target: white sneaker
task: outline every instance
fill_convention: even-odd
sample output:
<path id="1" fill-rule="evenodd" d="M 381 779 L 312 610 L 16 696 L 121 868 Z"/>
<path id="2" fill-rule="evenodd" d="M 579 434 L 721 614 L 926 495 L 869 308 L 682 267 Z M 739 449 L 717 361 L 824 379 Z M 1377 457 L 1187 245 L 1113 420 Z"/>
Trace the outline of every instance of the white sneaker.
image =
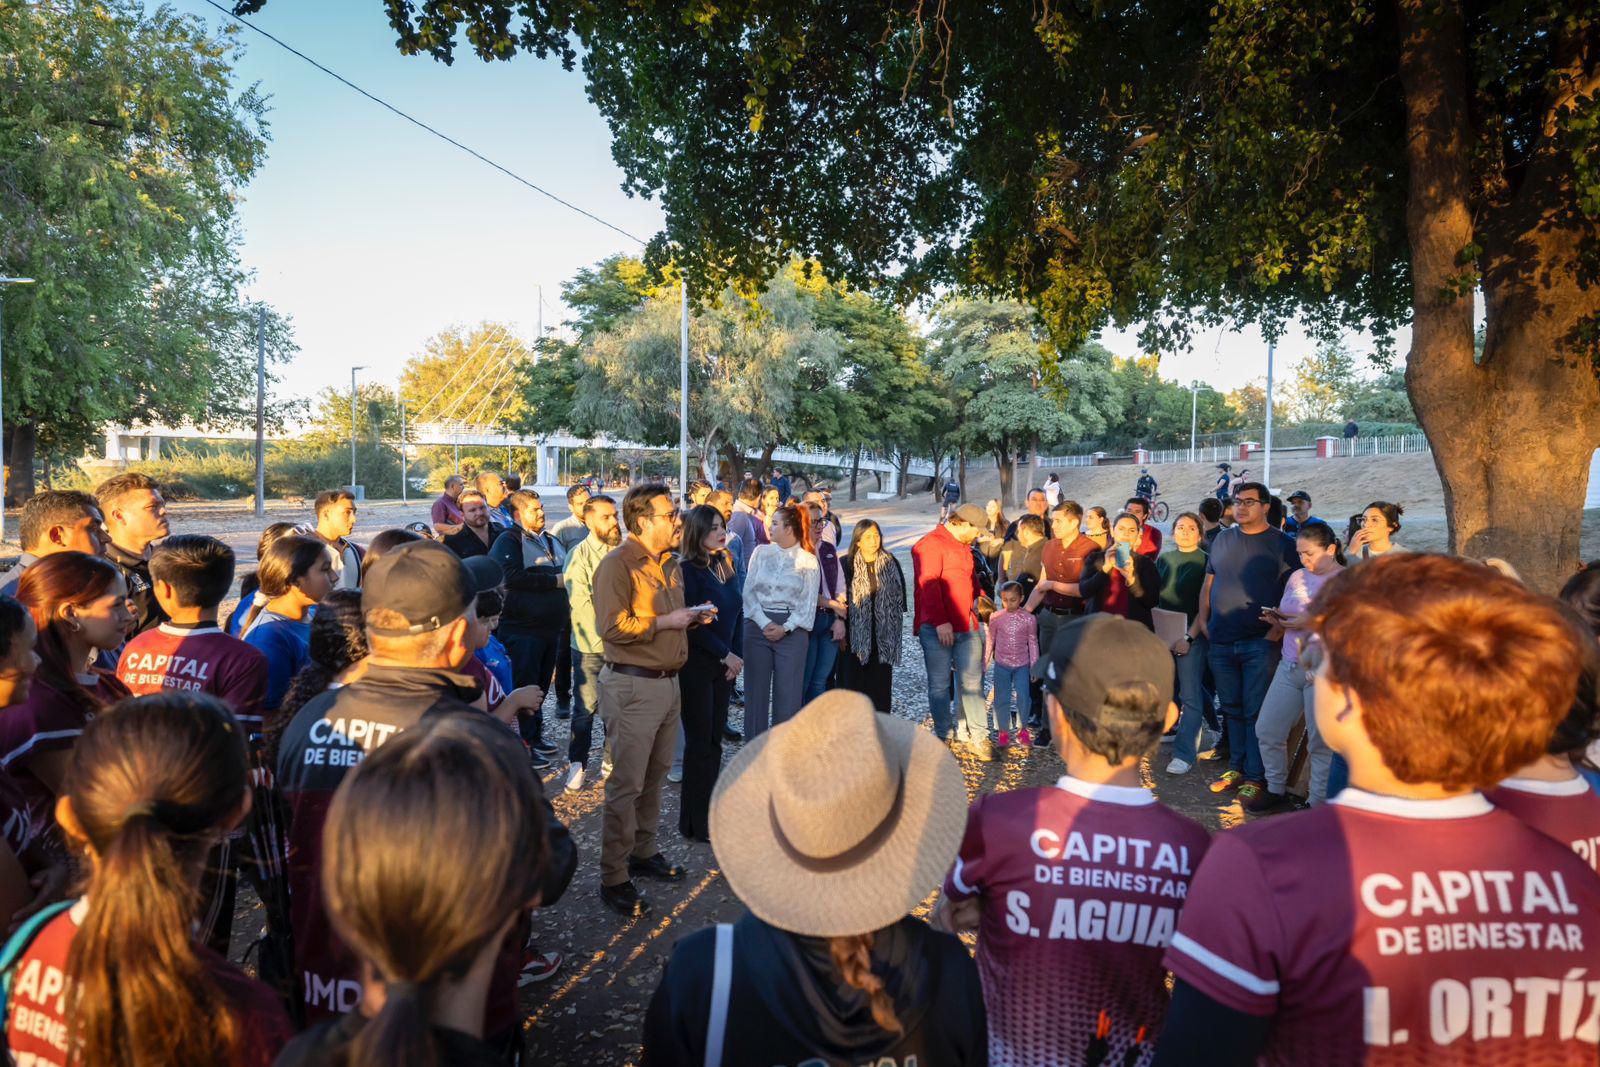
<path id="1" fill-rule="evenodd" d="M 683 771 L 681 766 L 677 766 L 670 769 L 666 777 L 667 781 L 674 784 L 682 783 L 683 775 Z"/>
<path id="2" fill-rule="evenodd" d="M 582 789 L 585 779 L 585 769 L 582 763 L 573 762 L 568 765 L 566 775 L 565 788 L 566 792 L 576 792 Z"/>
<path id="3" fill-rule="evenodd" d="M 1182 775 L 1188 773 L 1192 768 L 1192 764 L 1179 758 L 1174 758 L 1169 763 L 1166 768 L 1167 773 L 1174 775 Z"/>
<path id="4" fill-rule="evenodd" d="M 611 774 L 613 769 L 611 758 L 607 757 L 603 759 L 600 773 L 597 779 L 598 782 L 603 782 L 607 780 Z"/>

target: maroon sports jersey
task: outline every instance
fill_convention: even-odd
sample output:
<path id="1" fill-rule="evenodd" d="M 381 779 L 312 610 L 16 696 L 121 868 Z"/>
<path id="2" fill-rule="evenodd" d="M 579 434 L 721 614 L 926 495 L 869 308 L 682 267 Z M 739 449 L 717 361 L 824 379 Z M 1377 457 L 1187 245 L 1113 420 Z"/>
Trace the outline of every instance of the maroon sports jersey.
<path id="1" fill-rule="evenodd" d="M 31 771 L 30 758 L 44 753 L 71 750 L 93 714 L 74 696 L 61 692 L 35 675 L 27 700 L 0 710 L 0 768 L 11 776 L 26 804 L 33 828 L 40 832 L 55 826 L 55 794 Z M 96 670 L 78 679 L 101 706 L 107 706 L 129 695 L 125 686 L 109 672 Z"/>
<path id="2" fill-rule="evenodd" d="M 1085 562 L 1090 554 L 1100 549 L 1095 541 L 1080 533 L 1074 541 L 1066 543 L 1059 538 L 1052 538 L 1046 542 L 1042 554 L 1042 578 L 1076 585 L 1081 581 Z M 1046 608 L 1080 614 L 1086 607 L 1084 598 L 1055 592 L 1044 593 L 1042 603 Z"/>
<path id="3" fill-rule="evenodd" d="M 69 948 L 88 910 L 87 899 L 82 899 L 47 923 L 21 955 L 12 978 L 6 1023 L 6 1038 L 13 1063 L 42 1067 L 58 1067 L 67 1061 L 68 1037 L 67 998 L 64 989 Z M 293 1034 L 292 1026 L 280 1002 L 265 985 L 244 975 L 205 945 L 196 945 L 196 952 L 209 974 L 236 1008 L 241 1031 L 240 1054 L 233 1067 L 268 1067 Z"/>
<path id="4" fill-rule="evenodd" d="M 1418 801 L 1347 789 L 1327 805 L 1217 835 L 1195 880 L 1165 962 L 1177 977 L 1228 1008 L 1273 1019 L 1261 1063 L 1299 1066 L 1427 1064 L 1436 1067 L 1594 1064 L 1600 1032 L 1600 879 L 1579 857 L 1475 793 L 1444 800 Z"/>
<path id="5" fill-rule="evenodd" d="M 127 642 L 118 663 L 117 676 L 136 695 L 147 695 L 173 689 L 202 692 L 218 697 L 229 705 L 246 730 L 259 730 L 262 722 L 261 703 L 267 687 L 268 662 L 264 654 L 241 639 L 226 634 L 216 623 L 187 627 L 164 622 Z"/>
<path id="6" fill-rule="evenodd" d="M 1565 781 L 1547 781 L 1518 778 L 1507 779 L 1487 794 L 1494 805 L 1509 811 L 1525 823 L 1570 848 L 1593 869 L 1600 871 L 1600 797 L 1584 778 L 1575 776 Z"/>
<path id="7" fill-rule="evenodd" d="M 1138 1045 L 1133 1063 L 1152 1050 L 1169 1002 L 1162 956 L 1171 938 L 1192 877 L 1209 842 L 1205 829 L 1160 804 L 1148 789 L 1093 784 L 1064 775 L 1054 787 L 1023 789 L 981 797 L 972 805 L 961 850 L 943 891 L 955 900 L 981 894 L 985 901 L 976 956 L 989 1018 L 989 1058 L 991 1065 L 1118 1063 Z"/>

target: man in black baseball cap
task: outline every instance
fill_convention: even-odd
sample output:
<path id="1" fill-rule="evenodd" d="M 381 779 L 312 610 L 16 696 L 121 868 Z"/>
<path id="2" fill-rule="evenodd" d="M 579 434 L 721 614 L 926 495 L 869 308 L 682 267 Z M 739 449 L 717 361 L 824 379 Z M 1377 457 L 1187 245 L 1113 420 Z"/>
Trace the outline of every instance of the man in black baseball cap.
<path id="1" fill-rule="evenodd" d="M 295 988 L 304 991 L 308 1022 L 349 1010 L 354 1001 L 345 992 L 361 988 L 358 962 L 330 931 L 321 899 L 320 866 L 323 821 L 333 794 L 344 777 L 368 753 L 430 714 L 484 714 L 470 705 L 479 693 L 477 682 L 460 669 L 473 652 L 476 597 L 480 582 L 455 554 L 437 542 L 420 541 L 403 544 L 375 561 L 363 580 L 362 604 L 370 652 L 368 673 L 353 683 L 311 698 L 286 727 L 279 746 L 277 778 L 291 811 L 288 863 L 298 970 Z M 563 893 L 576 866 L 576 849 L 568 833 L 540 794 L 551 849 L 539 902 L 549 906 Z M 504 963 L 513 973 L 522 966 L 519 940 Z"/>
<path id="2" fill-rule="evenodd" d="M 1173 705 L 1174 669 L 1170 651 L 1146 626 L 1116 615 L 1097 613 L 1081 617 L 1058 630 L 1052 646 L 1035 662 L 1032 677 L 1042 683 L 1063 759 L 1069 761 L 1068 748 L 1079 745 L 1110 765 L 1107 770 L 1123 769 L 1132 774 L 1131 782 L 1138 783 L 1138 758 L 1154 752 L 1162 733 L 1176 722 L 1177 708 Z M 1070 735 L 1059 732 L 1062 725 L 1070 729 Z"/>
<path id="3" fill-rule="evenodd" d="M 1285 519 L 1283 530 L 1294 537 L 1306 524 L 1324 522 L 1311 513 L 1312 499 L 1304 489 L 1294 491 L 1287 499 L 1292 513 Z"/>
<path id="4" fill-rule="evenodd" d="M 1097 613 L 1065 623 L 1032 672 L 1044 688 L 1052 732 L 1067 772 L 1055 784 L 982 796 L 972 805 L 957 861 L 947 879 L 935 925 L 961 930 L 982 927 L 977 952 L 992 1040 L 1017 1053 L 1019 1063 L 1082 1063 L 1085 1048 L 1137 1048 L 1160 1031 L 1168 1000 L 1162 954 L 1171 940 L 1190 880 L 1208 844 L 1208 832 L 1197 823 L 1161 805 L 1141 780 L 1140 762 L 1157 749 L 1164 728 L 1175 721 L 1173 656 L 1149 629 L 1119 616 Z M 1053 994 L 1061 987 L 1074 990 L 1073 998 Z"/>

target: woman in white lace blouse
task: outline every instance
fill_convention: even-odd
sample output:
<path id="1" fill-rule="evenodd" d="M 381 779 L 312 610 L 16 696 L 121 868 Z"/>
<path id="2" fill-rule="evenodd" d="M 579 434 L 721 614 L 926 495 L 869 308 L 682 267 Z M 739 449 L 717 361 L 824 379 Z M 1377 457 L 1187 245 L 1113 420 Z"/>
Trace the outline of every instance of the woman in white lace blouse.
<path id="1" fill-rule="evenodd" d="M 786 504 L 775 511 L 768 526 L 772 543 L 758 546 L 750 558 L 744 589 L 745 736 L 748 741 L 767 728 L 790 718 L 801 706 L 810 630 L 815 618 L 820 580 L 819 563 L 812 546 L 809 519 L 802 508 Z"/>

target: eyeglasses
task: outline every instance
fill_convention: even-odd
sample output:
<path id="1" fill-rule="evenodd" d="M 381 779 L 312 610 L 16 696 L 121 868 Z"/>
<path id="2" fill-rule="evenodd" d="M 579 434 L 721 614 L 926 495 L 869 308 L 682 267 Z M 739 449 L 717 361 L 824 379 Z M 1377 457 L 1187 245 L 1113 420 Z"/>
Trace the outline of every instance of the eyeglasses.
<path id="1" fill-rule="evenodd" d="M 1256 498 L 1235 497 L 1234 502 L 1235 507 L 1243 506 L 1247 505 L 1252 506 L 1260 506 L 1265 502 Z"/>

